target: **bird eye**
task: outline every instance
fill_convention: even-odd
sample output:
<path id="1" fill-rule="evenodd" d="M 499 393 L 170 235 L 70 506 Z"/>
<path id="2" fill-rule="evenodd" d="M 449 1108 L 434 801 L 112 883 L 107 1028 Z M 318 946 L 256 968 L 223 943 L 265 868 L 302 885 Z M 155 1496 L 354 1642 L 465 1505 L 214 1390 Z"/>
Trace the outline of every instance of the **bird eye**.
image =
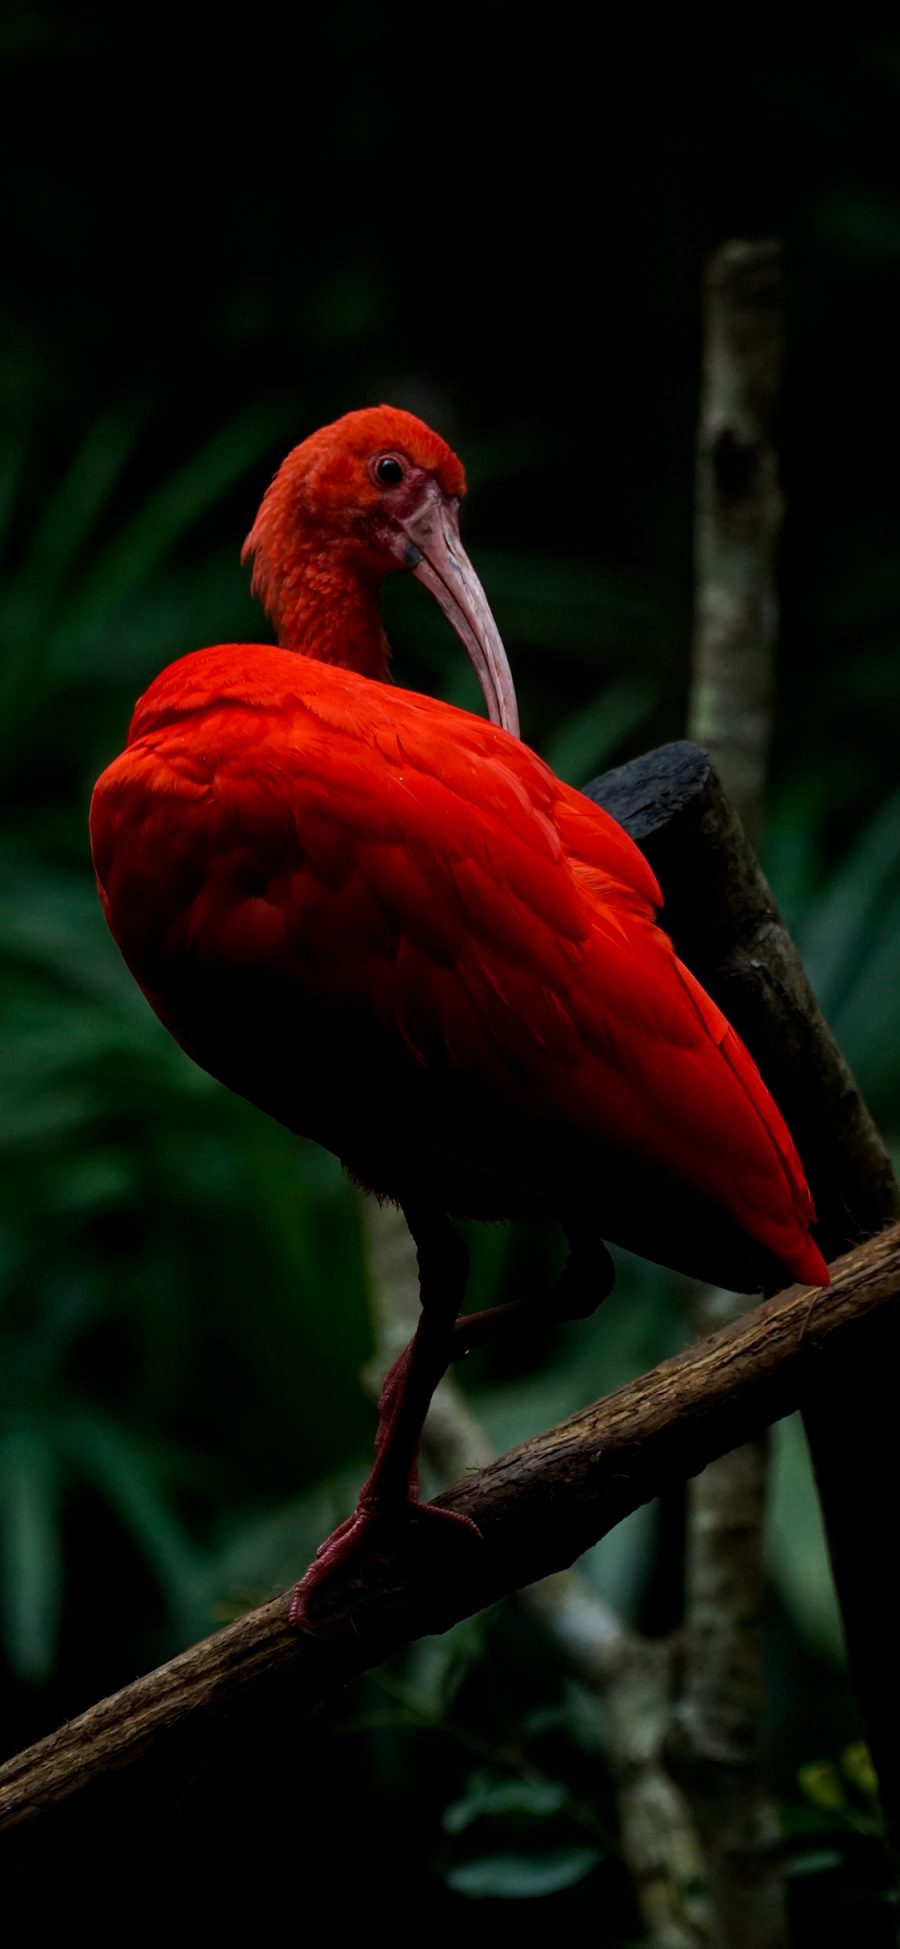
<path id="1" fill-rule="evenodd" d="M 404 477 L 404 469 L 402 464 L 394 455 L 383 455 L 374 461 L 372 469 L 376 481 L 380 484 L 388 486 L 393 486 L 401 483 Z"/>

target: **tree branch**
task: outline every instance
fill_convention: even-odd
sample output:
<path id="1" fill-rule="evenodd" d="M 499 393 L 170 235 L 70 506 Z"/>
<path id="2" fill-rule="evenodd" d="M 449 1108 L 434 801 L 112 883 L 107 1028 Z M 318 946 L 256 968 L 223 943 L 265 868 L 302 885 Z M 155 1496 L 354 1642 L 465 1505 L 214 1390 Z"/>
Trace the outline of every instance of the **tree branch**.
<path id="1" fill-rule="evenodd" d="M 797 1143 L 819 1212 L 818 1241 L 827 1260 L 900 1216 L 900 1195 L 884 1144 L 811 989 L 799 955 L 749 841 L 705 750 L 680 740 L 605 773 L 585 790 L 629 831 L 656 871 L 666 900 L 662 918 L 681 957 L 720 1006 L 753 1055 Z"/>
<path id="2" fill-rule="evenodd" d="M 900 1217 L 900 1193 L 882 1140 L 807 981 L 803 966 L 748 840 L 705 752 L 686 743 L 671 745 L 606 774 L 586 789 L 629 830 L 653 864 L 665 893 L 665 922 L 679 952 L 748 1045 L 792 1131 L 803 1159 L 819 1215 L 818 1240 L 828 1260 Z M 816 1472 L 854 1682 L 878 1776 L 889 1839 L 900 1860 L 900 1601 L 891 1553 L 884 1548 L 883 1512 L 871 1486 L 880 1482 L 895 1496 L 897 1477 L 896 1375 L 900 1366 L 900 1309 L 890 1309 L 870 1321 L 840 1362 L 825 1357 L 810 1375 L 802 1406 Z"/>
<path id="3" fill-rule="evenodd" d="M 823 1358 L 849 1356 L 872 1319 L 900 1291 L 900 1225 L 848 1255 L 835 1268 L 829 1289 L 791 1289 L 599 1403 L 525 1443 L 439 1498 L 444 1506 L 469 1515 L 482 1529 L 482 1545 L 464 1536 L 432 1555 L 412 1532 L 404 1532 L 393 1548 L 372 1556 L 364 1571 L 322 1591 L 315 1631 L 297 1636 L 287 1626 L 287 1597 L 279 1598 L 109 1698 L 0 1769 L 0 1827 L 10 1827 L 71 1801 L 115 1770 L 152 1759 L 179 1773 L 209 1737 L 211 1722 L 226 1711 L 232 1724 L 245 1705 L 259 1715 L 308 1707 L 409 1639 L 441 1630 L 520 1586 L 562 1568 L 637 1507 L 797 1407 Z"/>

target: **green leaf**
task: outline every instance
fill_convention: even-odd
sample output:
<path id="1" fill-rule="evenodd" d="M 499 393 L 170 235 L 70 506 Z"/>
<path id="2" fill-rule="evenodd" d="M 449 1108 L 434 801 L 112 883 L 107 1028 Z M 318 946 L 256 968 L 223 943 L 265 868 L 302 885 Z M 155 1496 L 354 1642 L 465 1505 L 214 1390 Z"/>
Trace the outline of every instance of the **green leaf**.
<path id="1" fill-rule="evenodd" d="M 237 1516 L 229 1507 L 208 1557 L 208 1574 L 215 1618 L 233 1617 L 270 1597 L 276 1589 L 290 1587 L 313 1557 L 320 1542 L 353 1507 L 367 1458 L 360 1456 L 354 1470 L 341 1479 L 318 1483 L 303 1495 L 282 1503 L 245 1506 Z"/>
<path id="2" fill-rule="evenodd" d="M 143 1013 L 135 1004 L 136 988 L 111 944 L 100 910 L 95 887 L 87 869 L 80 874 L 56 870 L 25 852 L 15 855 L 6 851 L 0 854 L 0 935 L 5 953 L 61 982 L 106 1000 L 112 996 L 125 1014 L 141 1017 Z"/>
<path id="3" fill-rule="evenodd" d="M 137 438 L 137 418 L 117 407 L 108 411 L 92 425 L 55 491 L 48 496 L 42 515 L 33 531 L 29 551 L 20 576 L 36 611 L 52 612 L 56 590 L 82 554 L 135 447 Z"/>
<path id="4" fill-rule="evenodd" d="M 565 1804 L 568 1796 L 566 1787 L 561 1782 L 545 1778 L 525 1779 L 499 1779 L 481 1771 L 472 1776 L 463 1795 L 447 1807 L 441 1822 L 447 1834 L 457 1834 L 484 1817 L 519 1817 L 544 1818 L 559 1812 Z"/>
<path id="5" fill-rule="evenodd" d="M 829 1760 L 817 1760 L 805 1764 L 798 1770 L 798 1783 L 807 1797 L 819 1810 L 832 1814 L 840 1812 L 846 1806 L 846 1795 L 835 1764 Z"/>
<path id="6" fill-rule="evenodd" d="M 567 556 L 512 553 L 478 545 L 479 572 L 502 629 L 512 643 L 563 653 L 596 668 L 604 648 L 620 657 L 622 640 L 636 650 L 641 640 L 649 641 L 658 619 L 645 587 L 624 573 L 605 565 Z"/>
<path id="7" fill-rule="evenodd" d="M 0 445 L 0 550 L 4 547 L 16 509 L 23 457 L 10 440 Z"/>
<path id="8" fill-rule="evenodd" d="M 93 623 L 117 607 L 135 588 L 148 583 L 153 573 L 196 522 L 214 506 L 270 446 L 282 425 L 283 411 L 271 404 L 246 409 L 216 431 L 199 451 L 161 483 L 94 564 L 82 584 L 76 609 L 89 612 Z"/>
<path id="9" fill-rule="evenodd" d="M 900 871 L 900 792 L 888 799 L 848 853 L 823 894 L 798 931 L 799 943 L 811 980 L 828 1015 L 832 1020 L 845 1008 L 865 970 L 873 934 L 878 933 L 883 904 Z"/>
<path id="10" fill-rule="evenodd" d="M 840 1003 L 829 1012 L 834 1033 L 851 1066 L 863 1095 L 876 1115 L 888 1117 L 895 1113 L 900 1083 L 900 1038 L 897 1034 L 897 943 L 900 936 L 900 889 L 891 901 L 885 899 L 872 919 L 855 968 L 853 979 L 846 987 Z"/>
<path id="11" fill-rule="evenodd" d="M 208 1580 L 204 1562 L 176 1516 L 165 1483 L 171 1456 L 95 1414 L 71 1417 L 67 1431 L 67 1447 L 72 1458 L 114 1510 L 156 1576 L 164 1598 L 183 1631 L 188 1634 L 208 1615 Z"/>
<path id="12" fill-rule="evenodd" d="M 408 1678 L 405 1687 L 408 1700 L 423 1720 L 438 1724 L 445 1718 L 468 1673 L 484 1650 L 483 1620 L 476 1617 L 460 1620 L 449 1632 L 419 1641 L 410 1649 Z"/>
<path id="13" fill-rule="evenodd" d="M 618 1615 L 628 1622 L 635 1622 L 654 1558 L 659 1526 L 659 1513 L 657 1504 L 644 1504 L 617 1525 L 583 1556 L 581 1567 L 593 1586 Z"/>
<path id="14" fill-rule="evenodd" d="M 444 1877 L 447 1885 L 457 1893 L 472 1899 L 527 1899 L 554 1894 L 583 1880 L 594 1870 L 601 1858 L 599 1849 L 586 1845 L 574 1845 L 544 1850 L 539 1853 L 499 1852 L 488 1854 L 446 1869 Z"/>
<path id="15" fill-rule="evenodd" d="M 878 1778 L 872 1760 L 869 1748 L 863 1741 L 855 1741 L 842 1752 L 841 1763 L 844 1774 L 854 1788 L 867 1799 L 877 1801 L 879 1790 Z"/>
<path id="16" fill-rule="evenodd" d="M 815 1848 L 789 1859 L 786 1864 L 787 1872 L 790 1876 L 795 1877 L 818 1874 L 831 1871 L 844 1865 L 846 1859 L 839 1850 L 830 1848 Z"/>
<path id="17" fill-rule="evenodd" d="M 796 1415 L 773 1428 L 773 1464 L 769 1551 L 774 1581 L 799 1631 L 820 1657 L 833 1665 L 843 1665 L 845 1655 L 841 1622 L 831 1574 L 815 1482 L 800 1418 Z"/>
<path id="18" fill-rule="evenodd" d="M 63 1572 L 58 1465 L 54 1450 L 39 1432 L 23 1429 L 10 1432 L 0 1445 L 0 1558 L 2 1562 L 2 1592 L 0 1613 L 4 1643 L 11 1668 L 20 1681 L 36 1685 L 49 1679 L 56 1663 L 63 1585 Z"/>
<path id="19" fill-rule="evenodd" d="M 74 571 L 124 465 L 134 448 L 134 424 L 118 410 L 103 417 L 90 431 L 33 531 L 29 552 L 17 575 L 10 578 L 0 598 L 0 631 L 5 645 L 0 675 L 0 733 L 7 744 L 22 722 L 40 712 L 52 684 L 52 673 L 59 654 L 60 630 L 67 611 L 62 584 Z"/>
<path id="20" fill-rule="evenodd" d="M 633 737 L 648 717 L 653 703 L 651 683 L 630 676 L 608 686 L 603 693 L 578 712 L 568 716 L 553 737 L 543 743 L 542 754 L 556 774 L 575 786 L 581 785 L 609 765 L 622 746 Z"/>

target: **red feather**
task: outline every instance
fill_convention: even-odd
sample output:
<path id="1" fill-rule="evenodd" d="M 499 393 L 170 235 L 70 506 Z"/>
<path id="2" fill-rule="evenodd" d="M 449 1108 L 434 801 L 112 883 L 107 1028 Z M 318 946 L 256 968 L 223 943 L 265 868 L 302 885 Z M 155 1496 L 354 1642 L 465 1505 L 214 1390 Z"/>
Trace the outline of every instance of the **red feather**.
<path id="1" fill-rule="evenodd" d="M 810 1229 L 814 1209 L 788 1132 L 748 1053 L 654 922 L 660 890 L 636 846 L 606 814 L 566 787 L 520 741 L 512 677 L 483 592 L 458 538 L 457 511 L 465 476 L 446 444 L 410 416 L 382 407 L 327 427 L 289 455 L 267 494 L 245 551 L 283 647 L 225 645 L 183 658 L 158 677 L 136 709 L 126 750 L 102 776 L 93 795 L 92 834 L 98 882 L 110 927 L 148 1000 L 184 1048 L 208 1070 L 290 1127 L 330 1147 L 365 1186 L 403 1202 L 420 1254 L 422 1314 L 415 1338 L 384 1383 L 375 1461 L 353 1517 L 325 1544 L 294 1596 L 290 1617 L 304 1619 L 313 1590 L 363 1544 L 374 1525 L 416 1500 L 418 1438 L 434 1385 L 476 1330 L 460 1313 L 465 1275 L 445 1215 L 503 1218 L 545 1211 L 564 1220 L 573 1252 L 557 1297 L 570 1314 L 597 1304 L 610 1280 L 603 1235 L 712 1278 L 745 1254 L 749 1284 L 775 1259 L 802 1280 L 828 1280 Z M 388 650 L 377 607 L 381 581 L 392 568 L 412 572 L 447 612 L 477 668 L 493 723 L 385 684 Z"/>
<path id="2" fill-rule="evenodd" d="M 147 997 L 178 1040 L 205 1067 L 295 1129 L 333 1147 L 360 1181 L 381 1192 L 412 1187 L 459 1214 L 500 1217 L 571 1204 L 573 1186 L 594 1183 L 598 1225 L 616 1237 L 615 1209 L 603 1210 L 602 1183 L 613 1151 L 704 1194 L 800 1279 L 821 1281 L 825 1266 L 808 1233 L 814 1210 L 791 1138 L 748 1053 L 653 922 L 659 891 L 646 861 L 622 829 L 504 731 L 446 705 L 268 646 L 224 646 L 182 658 L 153 683 L 136 710 L 126 751 L 98 781 L 91 820 L 97 872 L 109 924 Z"/>

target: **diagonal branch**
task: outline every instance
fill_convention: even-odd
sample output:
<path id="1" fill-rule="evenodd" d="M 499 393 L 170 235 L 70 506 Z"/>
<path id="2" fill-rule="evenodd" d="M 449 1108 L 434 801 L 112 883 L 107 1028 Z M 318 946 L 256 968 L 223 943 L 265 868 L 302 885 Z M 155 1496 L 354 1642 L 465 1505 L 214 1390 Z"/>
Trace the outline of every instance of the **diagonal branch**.
<path id="1" fill-rule="evenodd" d="M 286 1624 L 287 1598 L 282 1596 L 94 1707 L 0 1769 L 0 1827 L 26 1821 L 84 1793 L 114 1769 L 153 1762 L 179 1773 L 209 1738 L 213 1720 L 251 1704 L 255 1716 L 311 1705 L 410 1638 L 442 1630 L 511 1591 L 566 1565 L 637 1507 L 797 1407 L 815 1370 L 844 1358 L 871 1315 L 900 1292 L 900 1225 L 839 1260 L 828 1290 L 791 1288 L 611 1396 L 522 1445 L 439 1498 L 445 1506 L 473 1517 L 483 1532 L 482 1546 L 465 1538 L 426 1557 L 420 1537 L 405 1531 L 393 1548 L 371 1558 L 363 1573 L 323 1592 L 315 1633 L 296 1636 Z"/>
<path id="2" fill-rule="evenodd" d="M 884 1145 L 812 993 L 798 954 L 738 819 L 705 753 L 688 743 L 663 748 L 599 778 L 588 792 L 619 819 L 647 853 L 665 891 L 667 924 L 680 954 L 724 1011 L 751 1051 L 796 1140 L 819 1213 L 818 1241 L 828 1260 L 900 1217 L 900 1192 Z M 900 1667 L 896 1654 L 900 1612 L 892 1555 L 884 1549 L 883 1510 L 872 1484 L 895 1496 L 897 1477 L 896 1373 L 900 1362 L 900 1308 L 881 1312 L 853 1341 L 844 1364 L 825 1361 L 811 1371 L 802 1406 L 816 1473 L 854 1683 L 877 1772 L 888 1835 L 900 1863 Z"/>

